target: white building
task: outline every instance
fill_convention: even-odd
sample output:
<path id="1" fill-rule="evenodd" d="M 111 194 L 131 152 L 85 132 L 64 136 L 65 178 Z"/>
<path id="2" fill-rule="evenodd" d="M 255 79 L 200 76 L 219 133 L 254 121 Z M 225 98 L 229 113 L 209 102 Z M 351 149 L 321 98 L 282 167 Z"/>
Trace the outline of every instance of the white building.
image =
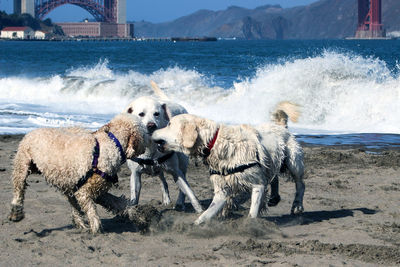
<path id="1" fill-rule="evenodd" d="M 38 30 L 40 31 L 35 31 L 34 36 L 35 39 L 46 39 L 48 37 L 48 33 L 43 31 Z"/>
<path id="2" fill-rule="evenodd" d="M 25 26 L 26 27 L 5 27 L 5 28 L 1 30 L 1 33 L 0 38 L 15 39 L 30 39 L 34 38 L 35 34 L 33 30 L 29 27 Z"/>

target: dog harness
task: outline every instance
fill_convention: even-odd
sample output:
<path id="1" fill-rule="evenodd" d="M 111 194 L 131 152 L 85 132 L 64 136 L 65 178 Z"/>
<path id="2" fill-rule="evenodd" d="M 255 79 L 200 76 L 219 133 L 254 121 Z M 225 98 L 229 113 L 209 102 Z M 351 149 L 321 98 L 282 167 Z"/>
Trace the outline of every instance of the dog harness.
<path id="1" fill-rule="evenodd" d="M 241 172 L 245 171 L 245 170 L 253 167 L 258 165 L 259 166 L 261 165 L 257 162 L 253 162 L 248 164 L 242 165 L 232 168 L 225 169 L 221 172 L 211 169 L 209 171 L 211 176 L 212 175 L 220 175 L 225 176 L 230 175 Z"/>
<path id="2" fill-rule="evenodd" d="M 139 158 L 131 158 L 131 160 L 143 166 L 144 165 L 151 165 L 149 166 L 159 165 L 163 163 L 173 156 L 174 152 L 171 152 L 157 159 L 153 159 L 149 158 L 145 159 Z"/>
<path id="3" fill-rule="evenodd" d="M 92 167 L 86 174 L 86 175 L 79 179 L 75 189 L 76 191 L 80 189 L 88 180 L 93 174 L 97 174 L 107 181 L 113 183 L 117 183 L 118 181 L 118 177 L 116 174 L 112 175 L 112 176 L 98 169 L 97 164 L 98 166 L 98 160 L 100 153 L 100 147 L 97 139 L 95 138 L 96 145 L 95 145 L 93 154 Z M 123 151 L 123 149 L 118 139 L 110 132 L 107 133 L 110 139 L 114 142 L 118 149 L 120 153 L 121 159 L 121 164 L 123 164 L 126 160 L 126 156 Z"/>
<path id="4" fill-rule="evenodd" d="M 222 172 L 215 170 L 210 168 L 209 173 L 210 171 L 210 175 L 220 175 L 225 176 L 245 171 L 247 169 L 251 168 L 255 166 L 259 166 L 261 165 L 257 162 L 247 164 L 238 166 L 233 168 L 223 169 Z M 216 141 L 219 132 L 219 128 L 218 128 L 215 133 L 213 137 L 207 145 L 207 147 L 203 149 L 203 154 L 204 158 L 207 158 L 210 154 L 211 150 L 213 147 Z M 257 158 L 258 160 L 258 156 L 257 154 Z"/>

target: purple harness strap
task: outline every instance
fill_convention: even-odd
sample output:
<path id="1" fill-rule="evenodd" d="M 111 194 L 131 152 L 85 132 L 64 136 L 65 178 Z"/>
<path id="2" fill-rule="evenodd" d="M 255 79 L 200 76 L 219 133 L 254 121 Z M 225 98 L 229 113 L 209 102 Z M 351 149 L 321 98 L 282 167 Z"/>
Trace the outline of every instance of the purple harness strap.
<path id="1" fill-rule="evenodd" d="M 112 176 L 102 171 L 97 168 L 99 155 L 100 155 L 100 147 L 97 139 L 95 137 L 96 146 L 95 144 L 93 155 L 92 165 L 92 169 L 87 172 L 86 175 L 81 178 L 78 182 L 76 186 L 76 191 L 85 184 L 90 177 L 94 174 L 98 174 L 99 175 L 107 181 L 113 183 L 117 183 L 118 181 L 118 176 L 115 174 Z M 119 141 L 112 133 L 108 132 L 108 136 L 111 138 L 118 148 L 121 155 L 121 164 L 122 164 L 126 161 L 126 157 L 124 153 L 121 145 Z"/>

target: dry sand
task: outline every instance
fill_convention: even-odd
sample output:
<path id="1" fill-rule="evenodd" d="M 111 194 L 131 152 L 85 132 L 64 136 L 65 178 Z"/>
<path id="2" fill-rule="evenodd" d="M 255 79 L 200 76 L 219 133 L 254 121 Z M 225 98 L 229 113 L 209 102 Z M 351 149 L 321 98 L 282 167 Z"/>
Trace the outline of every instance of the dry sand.
<path id="1" fill-rule="evenodd" d="M 12 170 L 12 161 L 21 137 L 2 135 L 0 139 L 1 224 L 0 237 L 0 266 L 29 266 L 34 265 L 53 266 L 68 265 L 91 266 L 105 265 L 124 266 L 262 266 L 400 266 L 400 152 L 395 150 L 369 152 L 360 147 L 305 147 L 306 178 L 305 211 L 302 216 L 289 216 L 290 208 L 294 192 L 294 184 L 281 179 L 281 201 L 277 207 L 272 207 L 262 218 L 255 220 L 247 219 L 249 203 L 245 202 L 226 220 L 217 219 L 204 226 L 193 226 L 196 215 L 188 203 L 185 211 L 178 211 L 160 205 L 161 195 L 158 178 L 143 176 L 141 204 L 148 203 L 158 208 L 162 214 L 160 222 L 153 222 L 145 233 L 138 231 L 134 224 L 113 216 L 99 207 L 99 213 L 105 230 L 104 234 L 95 235 L 72 228 L 69 205 L 61 194 L 47 184 L 41 176 L 35 175 L 29 176 L 25 205 L 25 219 L 16 223 L 7 220 L 12 194 L 10 175 Z M 188 181 L 206 209 L 212 197 L 212 190 L 205 167 L 191 164 L 188 173 Z M 125 165 L 120 173 L 119 187 L 111 190 L 116 195 L 129 194 L 129 171 Z M 176 199 L 177 187 L 168 176 L 169 185 L 172 197 Z"/>

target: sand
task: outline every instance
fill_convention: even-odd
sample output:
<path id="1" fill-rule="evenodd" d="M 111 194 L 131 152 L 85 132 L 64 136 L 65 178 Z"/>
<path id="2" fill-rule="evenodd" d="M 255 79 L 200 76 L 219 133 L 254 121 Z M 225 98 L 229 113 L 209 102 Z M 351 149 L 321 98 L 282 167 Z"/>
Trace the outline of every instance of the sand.
<path id="1" fill-rule="evenodd" d="M 3 134 L 0 138 L 0 196 L 1 204 L 0 252 L 0 266 L 30 266 L 34 265 L 51 266 L 69 265 L 90 266 L 108 265 L 123 266 L 263 266 L 399 266 L 400 260 L 400 151 L 392 149 L 369 151 L 362 147 L 341 147 L 305 146 L 306 190 L 304 201 L 305 213 L 300 216 L 289 216 L 294 190 L 294 184 L 284 179 L 280 181 L 281 201 L 277 207 L 271 207 L 260 219 L 252 220 L 247 218 L 249 202 L 244 200 L 229 218 L 217 219 L 205 225 L 195 226 L 193 222 L 197 216 L 188 202 L 185 211 L 177 211 L 161 205 L 161 193 L 158 178 L 144 176 L 140 203 L 154 206 L 161 212 L 161 219 L 152 221 L 147 228 L 141 230 L 132 223 L 108 213 L 102 208 L 98 208 L 105 233 L 95 235 L 72 228 L 70 209 L 65 198 L 45 182 L 43 177 L 36 175 L 29 176 L 25 204 L 25 219 L 16 223 L 7 220 L 12 194 L 11 176 L 12 164 L 21 135 L 9 136 Z M 191 164 L 187 173 L 189 182 L 205 208 L 213 196 L 206 168 Z M 129 171 L 125 164 L 119 174 L 120 180 L 118 188 L 113 188 L 111 192 L 116 195 L 129 194 Z M 167 177 L 172 198 L 176 200 L 177 188 L 171 177 Z"/>

